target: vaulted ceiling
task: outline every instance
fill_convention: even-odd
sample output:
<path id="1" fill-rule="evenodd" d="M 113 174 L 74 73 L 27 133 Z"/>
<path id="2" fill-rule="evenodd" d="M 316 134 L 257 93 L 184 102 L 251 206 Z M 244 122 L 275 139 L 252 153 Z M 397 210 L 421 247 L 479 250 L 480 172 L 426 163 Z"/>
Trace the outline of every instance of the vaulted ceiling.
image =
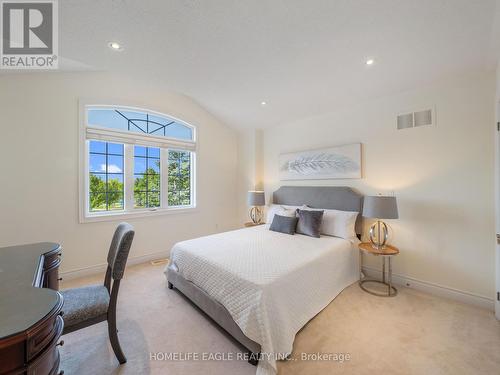
<path id="1" fill-rule="evenodd" d="M 124 0 L 60 0 L 60 54 L 65 58 L 87 65 L 93 69 L 115 71 L 164 85 L 166 89 L 188 95 L 229 125 L 240 127 L 264 127 L 333 110 L 338 106 L 428 84 L 436 80 L 490 70 L 496 63 L 497 41 L 493 36 L 497 1 L 493 0 L 243 0 L 154 0 L 146 1 Z M 118 41 L 125 48 L 120 52 L 112 51 L 107 45 L 109 41 Z M 364 64 L 369 57 L 375 61 L 370 67 Z"/>

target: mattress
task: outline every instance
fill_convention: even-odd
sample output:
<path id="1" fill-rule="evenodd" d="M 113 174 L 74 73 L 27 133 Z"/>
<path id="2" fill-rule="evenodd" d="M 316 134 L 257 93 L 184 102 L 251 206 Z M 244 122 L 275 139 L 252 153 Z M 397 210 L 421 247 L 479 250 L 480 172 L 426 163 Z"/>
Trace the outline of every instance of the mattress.
<path id="1" fill-rule="evenodd" d="M 324 308 L 345 288 L 359 279 L 359 255 L 354 242 L 338 238 L 325 236 L 314 238 L 298 234 L 290 235 L 270 231 L 268 225 L 262 225 L 179 242 L 172 248 L 169 267 L 173 268 L 185 279 L 192 282 L 227 309 L 236 323 L 247 337 L 261 345 L 262 351 L 257 374 L 274 374 L 276 370 L 276 360 L 284 358 L 292 352 L 293 343 L 296 333 L 311 319 Z"/>

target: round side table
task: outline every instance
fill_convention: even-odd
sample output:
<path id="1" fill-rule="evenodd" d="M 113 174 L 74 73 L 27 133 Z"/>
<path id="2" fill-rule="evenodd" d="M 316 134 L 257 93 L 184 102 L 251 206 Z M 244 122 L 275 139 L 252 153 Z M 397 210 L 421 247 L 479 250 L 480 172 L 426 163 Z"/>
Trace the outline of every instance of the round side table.
<path id="1" fill-rule="evenodd" d="M 399 249 L 391 245 L 387 245 L 383 248 L 380 249 L 375 247 L 369 242 L 363 242 L 358 245 L 360 252 L 368 253 L 369 254 L 382 257 L 382 280 L 380 280 L 365 278 L 359 280 L 360 288 L 373 295 L 384 297 L 392 297 L 396 296 L 398 291 L 392 284 L 392 262 L 391 264 L 392 257 L 399 254 Z M 378 283 L 387 286 L 387 293 L 382 293 L 368 289 L 365 285 L 369 283 Z M 387 282 L 386 279 L 386 259 L 388 264 Z M 360 257 L 360 269 L 362 268 L 361 255 Z"/>

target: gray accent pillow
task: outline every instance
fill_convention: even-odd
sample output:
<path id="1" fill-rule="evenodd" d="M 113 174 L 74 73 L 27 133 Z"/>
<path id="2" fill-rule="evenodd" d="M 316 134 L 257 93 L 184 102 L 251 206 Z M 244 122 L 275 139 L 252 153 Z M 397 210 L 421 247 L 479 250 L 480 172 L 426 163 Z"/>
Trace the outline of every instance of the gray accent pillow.
<path id="1" fill-rule="evenodd" d="M 296 217 L 280 216 L 282 215 L 275 214 L 271 225 L 269 229 L 272 231 L 288 234 L 293 235 L 295 232 L 298 220 L 298 218 Z"/>
<path id="2" fill-rule="evenodd" d="M 298 219 L 296 230 L 297 233 L 319 238 L 320 236 L 320 232 L 323 216 L 324 211 L 320 210 L 317 211 L 297 209 Z"/>

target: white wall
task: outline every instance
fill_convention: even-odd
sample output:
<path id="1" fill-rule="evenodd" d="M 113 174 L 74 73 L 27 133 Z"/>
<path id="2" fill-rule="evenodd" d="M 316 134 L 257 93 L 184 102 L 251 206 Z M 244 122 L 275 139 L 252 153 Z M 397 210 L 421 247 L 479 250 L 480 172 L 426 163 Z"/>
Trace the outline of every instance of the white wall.
<path id="1" fill-rule="evenodd" d="M 264 176 L 266 195 L 270 198 L 272 191 L 281 185 L 340 185 L 351 186 L 366 195 L 396 193 L 401 218 L 390 222 L 393 232 L 393 244 L 401 248 L 401 254 L 394 261 L 394 272 L 407 277 L 493 299 L 495 279 L 494 260 L 494 177 L 493 173 L 494 149 L 491 127 L 494 122 L 492 107 L 495 93 L 495 74 L 488 74 L 411 92 L 407 92 L 338 110 L 330 114 L 302 120 L 268 129 L 264 133 Z M 283 153 L 346 144 L 357 142 L 363 143 L 364 178 L 357 180 L 328 180 L 289 182 L 280 182 L 278 176 L 278 154 Z M 437 126 L 396 131 L 396 114 L 408 110 L 425 108 L 435 104 L 437 111 Z M 372 257 L 365 257 L 366 264 L 379 267 L 379 262 Z"/>
<path id="2" fill-rule="evenodd" d="M 238 212 L 238 222 L 242 223 L 250 221 L 249 214 L 249 208 L 247 204 L 247 192 L 250 190 L 262 190 L 264 187 L 262 179 L 263 173 L 263 132 L 259 129 L 253 129 L 249 130 L 242 130 L 238 132 Z"/>
<path id="3" fill-rule="evenodd" d="M 115 99 L 175 116 L 197 126 L 199 138 L 197 212 L 126 220 L 136 227 L 136 235 L 130 257 L 137 257 L 161 252 L 167 254 L 173 243 L 180 240 L 234 228 L 237 224 L 235 214 L 236 204 L 237 148 L 236 134 L 187 97 L 174 94 L 154 85 L 104 73 L 0 75 L 0 182 L 0 246 L 42 241 L 60 242 L 65 250 L 62 271 L 75 270 L 104 263 L 112 234 L 117 222 L 78 223 L 78 98 Z"/>
<path id="4" fill-rule="evenodd" d="M 496 218 L 496 233 L 500 234 L 500 138 L 498 131 L 494 131 L 494 137 L 496 141 L 495 154 L 495 190 L 494 194 L 495 198 Z M 495 103 L 496 119 L 497 123 L 500 123 L 500 63 L 499 61 L 496 71 L 496 98 Z M 500 293 L 500 247 L 498 244 L 496 247 L 496 291 Z M 497 298 L 495 304 L 496 317 L 500 320 L 500 302 Z"/>

